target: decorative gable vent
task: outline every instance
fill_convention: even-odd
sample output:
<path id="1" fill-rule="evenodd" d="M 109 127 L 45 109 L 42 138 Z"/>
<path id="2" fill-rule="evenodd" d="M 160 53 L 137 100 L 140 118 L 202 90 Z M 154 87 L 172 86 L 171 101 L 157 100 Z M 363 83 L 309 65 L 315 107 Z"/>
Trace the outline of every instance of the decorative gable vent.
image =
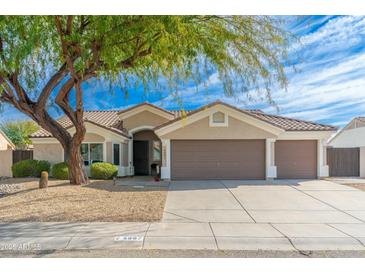
<path id="1" fill-rule="evenodd" d="M 210 116 L 209 122 L 211 127 L 227 127 L 228 125 L 228 116 L 227 114 L 220 111 L 219 111 L 212 113 Z"/>

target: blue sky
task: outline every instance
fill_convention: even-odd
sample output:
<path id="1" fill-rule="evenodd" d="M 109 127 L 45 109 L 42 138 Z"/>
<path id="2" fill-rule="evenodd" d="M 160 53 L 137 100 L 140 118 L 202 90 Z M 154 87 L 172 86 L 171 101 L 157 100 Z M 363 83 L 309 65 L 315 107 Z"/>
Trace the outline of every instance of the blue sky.
<path id="1" fill-rule="evenodd" d="M 179 95 L 185 109 L 190 109 L 198 107 L 218 99 L 242 108 L 261 109 L 267 113 L 278 114 L 296 118 L 343 126 L 354 117 L 365 115 L 365 17 L 339 16 L 313 16 L 297 17 L 286 17 L 286 27 L 300 38 L 298 42 L 292 44 L 289 51 L 290 61 L 296 65 L 296 73 L 288 66 L 287 71 L 289 85 L 287 90 L 274 90 L 272 95 L 280 111 L 259 99 L 260 95 L 255 92 L 250 93 L 252 99 L 248 100 L 246 95 L 241 95 L 236 98 L 228 98 L 224 96 L 221 83 L 215 73 L 211 74 L 204 85 L 200 86 L 198 90 L 192 85 L 186 85 L 179 90 Z M 179 108 L 180 104 L 171 96 L 167 90 L 151 90 L 145 93 L 142 88 L 129 90 L 128 98 L 118 87 L 111 88 L 114 93 L 110 94 L 110 88 L 101 82 L 94 81 L 85 86 L 85 109 L 121 109 L 142 102 L 147 101 L 169 109 Z M 5 107 L 5 111 L 1 113 L 0 121 L 11 120 L 25 117 L 11 107 Z M 53 111 L 54 116 L 59 115 Z"/>

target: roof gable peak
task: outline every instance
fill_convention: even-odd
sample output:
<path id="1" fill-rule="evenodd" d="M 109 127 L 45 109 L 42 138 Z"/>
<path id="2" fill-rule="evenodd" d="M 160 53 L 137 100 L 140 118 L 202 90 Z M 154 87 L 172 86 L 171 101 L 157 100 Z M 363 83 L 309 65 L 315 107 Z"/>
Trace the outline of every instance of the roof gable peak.
<path id="1" fill-rule="evenodd" d="M 118 112 L 119 118 L 123 120 L 124 119 L 128 118 L 137 114 L 143 111 L 149 111 L 160 116 L 164 117 L 169 120 L 171 120 L 175 118 L 175 117 L 174 113 L 150 103 L 146 102 L 139 104 L 122 110 Z"/>

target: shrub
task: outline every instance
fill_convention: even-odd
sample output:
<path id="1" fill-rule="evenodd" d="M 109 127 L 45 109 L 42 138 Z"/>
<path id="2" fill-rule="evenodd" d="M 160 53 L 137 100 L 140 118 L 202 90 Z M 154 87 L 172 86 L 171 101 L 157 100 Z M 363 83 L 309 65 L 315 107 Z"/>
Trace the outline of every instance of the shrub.
<path id="1" fill-rule="evenodd" d="M 117 166 L 114 165 L 110 163 L 95 163 L 91 165 L 91 177 L 95 179 L 110 179 L 116 176 L 117 176 L 118 170 Z"/>
<path id="2" fill-rule="evenodd" d="M 20 161 L 12 165 L 12 169 L 13 177 L 19 178 L 20 177 L 33 177 L 37 176 L 35 175 L 37 171 L 37 162 L 39 161 L 33 160 L 22 160 L 24 161 Z"/>
<path id="3" fill-rule="evenodd" d="M 38 161 L 37 166 L 37 177 L 40 177 L 42 172 L 45 171 L 49 173 L 50 171 L 51 165 L 48 161 L 40 160 L 42 161 Z"/>
<path id="4" fill-rule="evenodd" d="M 50 163 L 47 161 L 28 160 L 24 160 L 16 163 L 12 166 L 13 177 L 40 177 L 42 171 L 46 171 L 49 172 L 50 168 Z"/>
<path id="5" fill-rule="evenodd" d="M 69 171 L 68 166 L 66 162 L 60 162 L 62 163 L 58 163 L 52 166 L 52 169 L 51 174 L 54 178 L 62 180 L 66 180 L 69 179 Z"/>

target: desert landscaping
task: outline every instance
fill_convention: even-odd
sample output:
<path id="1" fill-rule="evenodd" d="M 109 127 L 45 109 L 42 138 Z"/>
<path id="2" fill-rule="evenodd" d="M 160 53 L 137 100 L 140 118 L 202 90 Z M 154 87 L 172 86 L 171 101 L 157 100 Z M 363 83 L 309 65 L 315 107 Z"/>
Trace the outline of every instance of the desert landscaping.
<path id="1" fill-rule="evenodd" d="M 157 221 L 161 219 L 165 203 L 166 197 L 167 189 L 163 187 L 157 187 L 141 189 L 135 189 L 124 186 L 115 185 L 112 180 L 91 180 L 89 184 L 80 186 L 70 185 L 68 181 L 58 180 L 49 180 L 49 188 L 41 189 L 38 188 L 38 178 L 12 178 L 0 180 L 0 192 L 4 194 L 0 198 L 0 214 L 2 222 L 44 222 L 48 221 L 61 222 L 113 222 L 136 221 Z"/>

